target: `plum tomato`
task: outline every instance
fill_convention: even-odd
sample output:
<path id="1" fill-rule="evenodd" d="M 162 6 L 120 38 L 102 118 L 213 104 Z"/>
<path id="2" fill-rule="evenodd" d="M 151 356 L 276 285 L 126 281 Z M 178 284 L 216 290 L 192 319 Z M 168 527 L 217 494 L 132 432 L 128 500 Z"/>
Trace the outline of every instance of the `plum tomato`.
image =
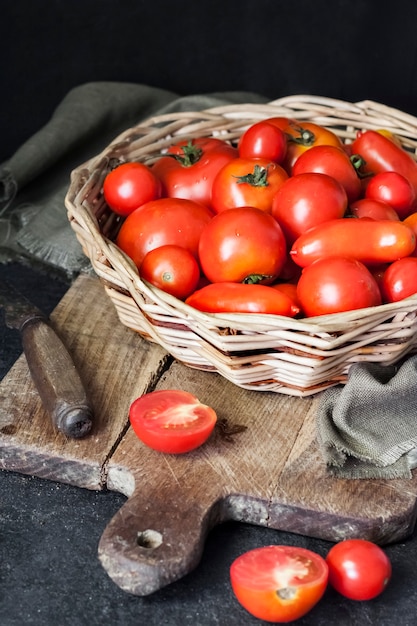
<path id="1" fill-rule="evenodd" d="M 147 252 L 160 246 L 168 244 L 179 245 L 189 250 L 197 259 L 200 235 L 204 227 L 213 217 L 212 211 L 206 206 L 186 199 L 168 198 L 162 198 L 147 203 L 129 215 L 122 225 L 116 239 L 116 243 L 135 263 L 139 268 Z"/>
<path id="2" fill-rule="evenodd" d="M 381 294 L 376 279 L 364 264 L 352 258 L 328 257 L 314 262 L 303 270 L 297 285 L 297 294 L 303 313 L 308 317 L 330 314 L 380 305 L 382 301 Z"/>
<path id="3" fill-rule="evenodd" d="M 142 278 L 158 288 L 176 297 L 181 300 L 185 300 L 196 288 L 200 278 L 200 267 L 194 255 L 187 249 L 177 245 L 164 245 L 150 250 L 145 256 L 139 268 L 139 273 Z"/>
<path id="4" fill-rule="evenodd" d="M 361 539 L 348 539 L 335 544 L 327 554 L 326 561 L 329 571 L 329 583 L 334 589 L 347 598 L 360 601 L 373 599 L 382 593 L 386 587 L 391 577 L 392 569 L 390 561 L 385 552 L 375 543 Z"/>
<path id="5" fill-rule="evenodd" d="M 129 417 L 133 431 L 142 442 L 151 448 L 160 452 L 179 454 L 191 451 L 202 445 L 210 436 L 215 426 L 217 419 L 216 412 L 210 407 L 202 403 L 192 394 L 187 391 L 175 390 L 159 390 L 148 393 L 136 399 L 130 406 Z"/>
<path id="6" fill-rule="evenodd" d="M 114 212 L 123 216 L 128 215 L 136 209 L 146 203 L 159 198 L 162 192 L 161 183 L 158 178 L 147 165 L 137 162 L 121 163 L 108 173 L 105 178 L 103 184 L 103 195 L 108 205 Z"/>
<path id="7" fill-rule="evenodd" d="M 247 206 L 255 207 L 269 213 L 271 212 L 272 200 L 273 196 L 288 177 L 288 175 L 280 165 L 268 159 L 262 158 L 238 158 L 231 161 L 220 170 L 214 179 L 212 189 L 212 207 L 216 213 L 229 209 Z"/>
<path id="8" fill-rule="evenodd" d="M 242 158 L 264 158 L 275 162 L 279 164 L 283 161 L 287 148 L 287 143 L 286 136 L 283 130 L 265 120 L 252 124 L 242 135 L 238 143 L 239 156 Z"/>
<path id="9" fill-rule="evenodd" d="M 382 201 L 369 199 L 370 198 L 361 198 L 350 204 L 349 211 L 351 215 L 357 218 L 367 218 L 377 220 L 392 220 L 397 221 L 400 219 L 397 212 L 388 204 Z"/>
<path id="10" fill-rule="evenodd" d="M 274 196 L 272 203 L 271 213 L 280 225 L 288 242 L 289 246 L 303 233 L 314 226 L 331 219 L 342 218 L 346 212 L 348 204 L 346 192 L 340 183 L 328 175 L 320 173 L 305 173 L 292 176 L 286 180 Z"/>
<path id="11" fill-rule="evenodd" d="M 211 221 L 206 224 L 201 233 L 199 244 L 199 258 L 202 270 L 206 277 L 212 282 L 272 282 L 278 277 L 287 257 L 287 247 L 284 235 L 280 226 L 272 216 L 259 209 L 251 207 L 243 207 L 225 211 L 214 216 Z"/>
<path id="12" fill-rule="evenodd" d="M 417 293 L 417 257 L 411 256 L 395 261 L 389 265 L 383 274 L 381 284 L 381 288 L 383 299 L 387 303 L 399 301 Z"/>
<path id="13" fill-rule="evenodd" d="M 277 623 L 287 623 L 306 615 L 320 600 L 326 591 L 328 578 L 328 567 L 325 560 L 318 554 L 302 547 L 277 545 L 270 545 L 251 550 L 241 555 L 234 560 L 230 568 L 230 577 L 232 589 L 239 603 L 251 614 L 257 618 L 265 621 Z"/>
<path id="14" fill-rule="evenodd" d="M 400 219 L 404 219 L 414 211 L 414 205 L 416 198 L 416 194 L 414 189 L 410 182 L 402 175 L 393 171 L 388 171 L 376 174 L 370 179 L 366 186 L 365 197 L 373 200 L 377 200 L 385 202 L 391 206 L 397 213 Z"/>

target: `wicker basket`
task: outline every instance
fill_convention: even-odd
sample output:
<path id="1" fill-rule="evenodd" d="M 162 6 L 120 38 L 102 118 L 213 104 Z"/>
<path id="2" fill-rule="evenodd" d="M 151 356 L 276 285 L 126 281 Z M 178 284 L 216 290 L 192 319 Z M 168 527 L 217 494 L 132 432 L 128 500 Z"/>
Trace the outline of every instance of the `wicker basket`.
<path id="1" fill-rule="evenodd" d="M 110 211 L 102 197 L 102 183 L 114 159 L 125 161 L 139 160 L 148 163 L 155 161 L 163 149 L 179 139 L 203 136 L 217 136 L 234 142 L 252 122 L 272 116 L 282 116 L 311 121 L 330 128 L 347 143 L 353 139 L 358 129 L 387 128 L 399 136 L 407 149 L 415 155 L 417 148 L 417 119 L 399 111 L 371 101 L 352 103 L 320 97 L 295 96 L 280 99 L 264 105 L 252 104 L 230 105 L 197 112 L 174 113 L 153 117 L 120 135 L 101 153 L 73 171 L 66 199 L 69 220 L 84 251 L 114 304 L 121 322 L 147 339 L 160 345 L 176 359 L 194 368 L 217 372 L 242 388 L 277 392 L 295 396 L 307 396 L 345 380 L 350 364 L 360 361 L 376 361 L 387 365 L 414 351 L 417 344 L 417 295 L 397 303 L 314 318 L 295 319 L 279 316 L 248 314 L 204 314 L 142 281 L 134 264 L 113 242 L 120 224 L 120 218 Z"/>

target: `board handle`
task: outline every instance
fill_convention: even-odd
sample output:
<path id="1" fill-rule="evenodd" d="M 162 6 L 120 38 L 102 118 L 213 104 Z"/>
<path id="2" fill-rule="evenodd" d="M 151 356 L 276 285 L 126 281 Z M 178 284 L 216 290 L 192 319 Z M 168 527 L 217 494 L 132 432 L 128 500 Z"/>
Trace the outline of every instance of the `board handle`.
<path id="1" fill-rule="evenodd" d="M 98 552 L 99 560 L 110 577 L 120 588 L 135 595 L 143 596 L 148 595 L 179 579 L 193 570 L 200 561 L 207 533 L 219 520 L 219 507 L 215 506 L 216 499 L 206 492 L 202 484 L 200 493 L 188 494 L 177 483 L 176 488 L 158 489 L 146 496 L 136 490 L 111 520 L 103 533 L 99 543 Z"/>

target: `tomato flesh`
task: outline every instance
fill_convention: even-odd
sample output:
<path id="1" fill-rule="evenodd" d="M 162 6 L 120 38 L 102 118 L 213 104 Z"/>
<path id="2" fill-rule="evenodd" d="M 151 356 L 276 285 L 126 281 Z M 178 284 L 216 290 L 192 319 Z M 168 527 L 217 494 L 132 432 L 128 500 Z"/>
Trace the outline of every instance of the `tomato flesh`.
<path id="1" fill-rule="evenodd" d="M 237 599 L 245 609 L 257 618 L 276 623 L 285 623 L 300 618 L 312 609 L 322 597 L 326 589 L 328 577 L 328 567 L 324 559 L 319 555 L 309 550 L 294 546 L 272 545 L 254 549 L 243 554 L 232 563 L 230 571 L 230 578 L 233 591 Z"/>
<path id="2" fill-rule="evenodd" d="M 193 394 L 179 390 L 159 390 L 144 395 L 135 400 L 130 407 L 129 416 L 130 422 L 135 433 L 141 441 L 151 448 L 160 452 L 179 454 L 191 451 L 202 445 L 208 438 L 214 429 L 217 419 L 215 411 L 210 407 L 200 402 Z"/>

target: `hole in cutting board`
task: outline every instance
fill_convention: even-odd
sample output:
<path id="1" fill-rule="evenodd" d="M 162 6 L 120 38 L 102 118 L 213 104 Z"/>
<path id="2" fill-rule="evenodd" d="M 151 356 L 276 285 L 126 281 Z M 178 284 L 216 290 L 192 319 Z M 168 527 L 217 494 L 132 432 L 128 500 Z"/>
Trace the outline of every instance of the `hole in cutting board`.
<path id="1" fill-rule="evenodd" d="M 144 548 L 150 549 L 154 549 L 160 546 L 163 542 L 163 538 L 161 534 L 157 531 L 150 529 L 148 529 L 143 531 L 139 531 L 137 537 L 137 545 Z"/>

